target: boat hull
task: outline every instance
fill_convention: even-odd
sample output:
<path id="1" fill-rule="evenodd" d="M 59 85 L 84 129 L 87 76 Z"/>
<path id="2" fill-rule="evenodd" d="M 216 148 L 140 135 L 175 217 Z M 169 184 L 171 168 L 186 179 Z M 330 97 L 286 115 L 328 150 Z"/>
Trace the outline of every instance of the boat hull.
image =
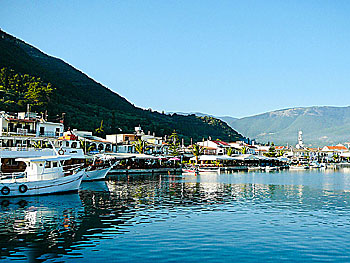
<path id="1" fill-rule="evenodd" d="M 305 166 L 291 166 L 290 165 L 289 170 L 306 170 L 310 168 L 306 166 Z"/>
<path id="2" fill-rule="evenodd" d="M 67 192 L 78 191 L 83 177 L 83 171 L 78 172 L 78 173 L 71 175 L 55 179 L 47 180 L 36 181 L 32 181 L 24 182 L 26 181 L 6 182 L 0 182 L 0 197 L 13 197 L 24 196 L 43 195 L 60 193 Z M 8 189 L 10 191 L 4 191 Z"/>
<path id="3" fill-rule="evenodd" d="M 108 167 L 110 168 L 100 169 L 102 170 L 85 171 L 83 179 L 83 181 L 88 181 L 101 180 L 105 179 L 105 178 L 108 173 L 112 168 L 113 167 Z"/>

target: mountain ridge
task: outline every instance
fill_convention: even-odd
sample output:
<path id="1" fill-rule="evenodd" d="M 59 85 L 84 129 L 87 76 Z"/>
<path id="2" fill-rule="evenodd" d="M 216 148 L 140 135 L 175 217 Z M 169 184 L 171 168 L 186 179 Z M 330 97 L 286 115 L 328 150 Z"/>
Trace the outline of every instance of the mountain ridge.
<path id="1" fill-rule="evenodd" d="M 299 107 L 282 109 L 255 115 L 238 119 L 227 123 L 233 128 L 244 135 L 263 143 L 270 142 L 281 144 L 289 143 L 294 145 L 297 141 L 297 134 L 299 130 L 303 131 L 305 143 L 311 146 L 319 146 L 329 144 L 334 144 L 344 142 L 350 140 L 350 110 L 350 106 L 343 107 L 331 106 L 312 106 L 310 107 Z"/>
<path id="2" fill-rule="evenodd" d="M 133 132 L 134 127 L 141 125 L 145 131 L 154 131 L 159 136 L 170 134 L 174 130 L 189 143 L 191 137 L 194 141 L 207 137 L 236 140 L 244 137 L 235 131 L 224 122 L 211 117 L 182 116 L 177 114 L 169 115 L 150 110 L 144 110 L 135 106 L 126 99 L 115 92 L 99 83 L 79 70 L 70 65 L 60 58 L 53 57 L 5 32 L 0 29 L 0 68 L 9 68 L 17 74 L 26 74 L 37 77 L 54 86 L 55 92 L 46 108 L 37 107 L 38 112 L 48 110 L 49 117 L 53 118 L 62 113 L 66 113 L 65 118 L 65 126 L 79 129 L 94 131 L 103 119 L 105 133 L 119 133 L 120 129 L 124 132 Z M 0 102 L 0 110 L 11 110 L 24 111 L 26 107 L 15 101 L 9 106 L 8 101 L 3 98 Z"/>

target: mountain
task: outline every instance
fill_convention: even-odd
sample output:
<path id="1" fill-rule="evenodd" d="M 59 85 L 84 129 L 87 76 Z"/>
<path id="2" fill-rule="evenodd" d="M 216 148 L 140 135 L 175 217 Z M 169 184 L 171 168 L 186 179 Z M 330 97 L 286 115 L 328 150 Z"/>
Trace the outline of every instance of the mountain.
<path id="1" fill-rule="evenodd" d="M 141 125 L 144 131 L 155 132 L 157 136 L 163 136 L 176 130 L 178 134 L 188 142 L 193 138 L 193 140 L 200 140 L 204 137 L 218 138 L 224 140 L 237 140 L 243 137 L 225 123 L 212 117 L 200 117 L 193 115 L 186 116 L 175 114 L 166 114 L 138 108 L 116 93 L 90 78 L 85 74 L 62 60 L 48 55 L 36 48 L 0 30 L 0 110 L 11 111 L 26 111 L 26 104 L 31 104 L 33 110 L 40 112 L 48 111 L 48 119 L 53 120 L 65 113 L 64 121 L 66 127 L 94 131 L 103 120 L 104 133 L 133 132 L 135 126 Z"/>
<path id="2" fill-rule="evenodd" d="M 208 114 L 199 112 L 168 112 L 168 114 L 176 114 L 185 116 L 194 115 L 198 116 L 199 117 L 209 117 L 218 118 L 213 115 Z"/>
<path id="3" fill-rule="evenodd" d="M 234 121 L 238 119 L 230 116 L 224 116 L 220 117 L 204 113 L 198 112 L 192 112 L 188 113 L 184 112 L 167 112 L 170 114 L 176 113 L 177 114 L 186 116 L 194 114 L 195 115 L 201 117 L 211 117 L 219 119 L 227 123 L 233 122 Z"/>
<path id="4" fill-rule="evenodd" d="M 239 119 L 234 117 L 228 116 L 223 116 L 219 117 L 215 117 L 227 123 L 230 123 L 235 121 Z"/>
<path id="5" fill-rule="evenodd" d="M 239 119 L 227 122 L 230 126 L 251 139 L 255 138 L 258 142 L 273 142 L 277 144 L 284 144 L 288 143 L 293 145 L 297 143 L 297 134 L 299 130 L 303 130 L 303 140 L 306 145 L 320 146 L 328 144 L 335 144 L 345 142 L 350 140 L 350 107 L 333 107 L 325 106 L 319 107 L 315 106 L 313 107 L 302 107 L 279 110 Z"/>

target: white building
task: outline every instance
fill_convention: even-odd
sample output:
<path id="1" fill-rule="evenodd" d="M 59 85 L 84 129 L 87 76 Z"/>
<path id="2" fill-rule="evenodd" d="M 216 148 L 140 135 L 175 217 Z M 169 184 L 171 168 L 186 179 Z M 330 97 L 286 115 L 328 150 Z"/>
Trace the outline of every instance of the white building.
<path id="1" fill-rule="evenodd" d="M 16 113 L 12 114 L 4 112 L 0 112 L 0 136 L 25 136 L 48 137 L 58 137 L 63 135 L 64 128 L 64 124 L 62 123 L 49 122 L 47 121 L 36 113 L 28 112 L 24 112 Z"/>
<path id="2" fill-rule="evenodd" d="M 204 154 L 209 155 L 211 154 L 216 155 L 225 155 L 228 148 L 230 148 L 230 145 L 227 143 L 223 141 L 219 141 L 208 140 L 201 142 L 197 142 L 197 144 L 203 147 L 204 147 Z"/>

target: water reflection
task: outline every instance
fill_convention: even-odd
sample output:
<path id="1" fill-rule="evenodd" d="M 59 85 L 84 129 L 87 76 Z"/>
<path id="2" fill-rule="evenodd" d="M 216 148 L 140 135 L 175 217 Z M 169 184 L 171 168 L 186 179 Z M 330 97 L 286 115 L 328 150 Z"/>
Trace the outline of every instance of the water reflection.
<path id="1" fill-rule="evenodd" d="M 68 194 L 66 195 L 61 195 L 34 197 L 3 199 L 1 203 L 0 212 L 1 216 L 0 225 L 0 231 L 1 259 L 8 257 L 15 259 L 24 259 L 27 261 L 34 261 L 43 254 L 48 253 L 55 257 L 65 251 L 65 250 L 74 239 L 76 230 L 79 223 L 79 214 L 83 208 L 82 203 L 78 194 Z"/>
<path id="2" fill-rule="evenodd" d="M 121 236 L 139 238 L 142 232 L 133 233 L 140 226 L 166 224 L 168 229 L 177 233 L 174 242 L 180 245 L 188 241 L 179 233 L 187 229 L 192 229 L 192 225 L 185 224 L 183 218 L 195 219 L 219 214 L 222 225 L 239 223 L 242 231 L 249 230 L 263 237 L 267 228 L 276 227 L 269 230 L 274 232 L 278 227 L 287 226 L 291 227 L 290 233 L 298 233 L 303 226 L 329 227 L 333 226 L 335 230 L 341 227 L 349 227 L 350 218 L 349 214 L 350 188 L 348 175 L 342 172 L 330 173 L 308 172 L 306 173 L 256 173 L 214 174 L 195 176 L 164 175 L 114 176 L 108 181 L 84 183 L 79 194 L 60 195 L 3 200 L 0 209 L 0 240 L 1 250 L 0 260 L 7 261 L 14 259 L 36 262 L 68 260 L 84 257 L 86 261 L 93 261 L 87 255 L 93 251 L 108 258 L 119 252 L 118 256 L 124 255 L 126 260 L 138 256 L 144 259 L 151 255 L 146 250 L 136 249 L 135 244 L 120 244 L 112 250 L 107 240 L 117 242 Z M 207 232 L 211 221 L 215 222 L 216 218 L 202 221 L 195 226 L 202 235 L 216 235 Z M 151 233 L 142 237 L 150 242 L 155 242 L 154 238 L 162 240 L 168 231 L 160 233 L 154 228 Z M 217 224 L 218 234 L 228 242 L 232 242 L 232 233 L 229 235 Z M 249 241 L 249 235 L 243 240 L 244 235 L 234 237 L 237 239 L 232 248 Z M 205 250 L 211 241 L 206 240 L 201 243 L 197 240 L 199 250 Z M 271 237 L 274 242 L 287 237 L 277 235 L 275 240 Z M 208 254 L 209 261 L 215 259 L 214 254 Z M 191 256 L 189 252 L 180 255 L 185 258 Z M 128 249 L 136 251 L 134 256 L 129 254 Z M 261 249 L 273 251 L 269 246 Z M 178 228 L 174 228 L 173 222 L 178 223 Z M 301 231 L 297 239 L 303 239 Z M 167 262 L 165 254 L 161 260 Z M 228 248 L 222 247 L 221 253 Z M 168 253 L 177 253 L 172 250 Z M 242 259 L 246 259 L 242 253 Z"/>

